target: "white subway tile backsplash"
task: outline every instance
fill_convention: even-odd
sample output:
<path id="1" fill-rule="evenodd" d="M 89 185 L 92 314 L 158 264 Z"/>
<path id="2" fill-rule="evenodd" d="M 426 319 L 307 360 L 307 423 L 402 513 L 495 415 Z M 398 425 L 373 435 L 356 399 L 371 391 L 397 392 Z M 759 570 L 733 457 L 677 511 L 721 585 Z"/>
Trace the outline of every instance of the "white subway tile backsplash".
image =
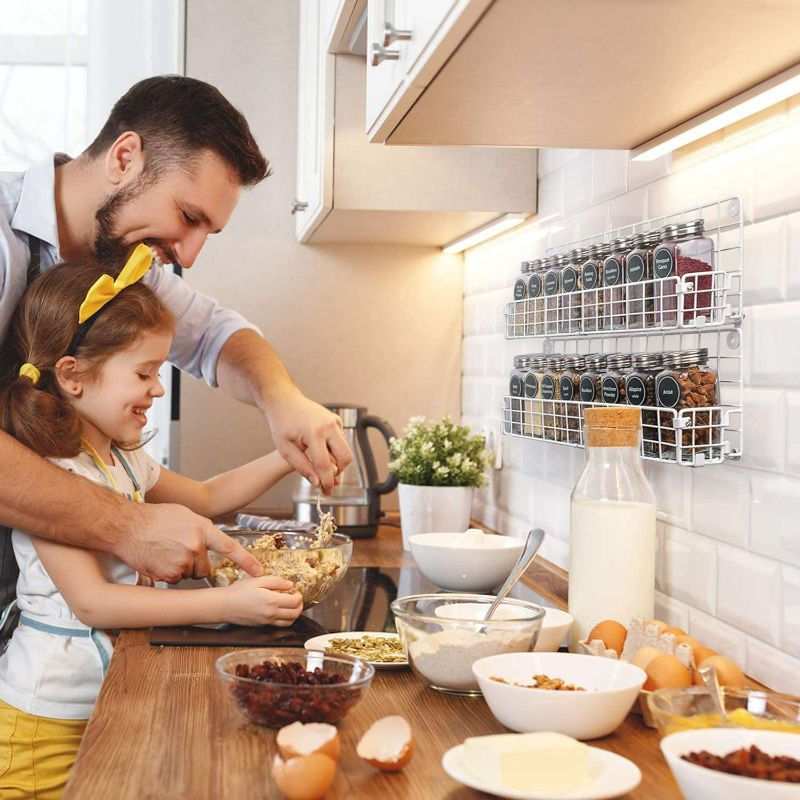
<path id="1" fill-rule="evenodd" d="M 659 158 L 649 161 L 636 161 L 630 160 L 628 168 L 628 190 L 631 191 L 669 175 L 672 169 L 673 154 L 669 153 Z"/>
<path id="2" fill-rule="evenodd" d="M 800 299 L 800 212 L 787 216 L 788 240 L 786 278 L 786 298 L 791 299 Z"/>
<path id="3" fill-rule="evenodd" d="M 605 203 L 599 205 L 595 205 L 575 216 L 577 227 L 577 236 L 582 239 L 592 236 L 596 236 L 604 233 L 610 228 L 609 215 L 609 205 Z"/>
<path id="4" fill-rule="evenodd" d="M 540 552 L 542 557 L 561 568 L 565 570 L 569 570 L 569 545 L 553 536 L 545 536 L 541 546 Z"/>
<path id="5" fill-rule="evenodd" d="M 796 656 L 800 656 L 800 569 L 785 566 L 781 569 L 783 581 L 783 592 L 782 596 L 783 606 L 781 647 Z"/>
<path id="6" fill-rule="evenodd" d="M 747 422 L 744 427 L 743 458 L 737 463 L 743 466 L 765 470 L 778 471 L 782 470 L 785 462 L 785 444 L 786 434 L 784 405 L 784 392 L 780 390 L 745 388 L 743 392 L 743 407 L 744 418 Z"/>
<path id="7" fill-rule="evenodd" d="M 538 178 L 538 195 L 537 210 L 539 215 L 544 216 L 557 215 L 564 216 L 564 175 L 563 170 L 558 170 Z"/>
<path id="8" fill-rule="evenodd" d="M 718 550 L 717 614 L 720 619 L 763 640 L 778 645 L 780 637 L 781 615 L 781 584 L 780 565 L 775 561 L 755 555 L 746 551 L 720 544 Z"/>
<path id="9" fill-rule="evenodd" d="M 591 202 L 591 176 L 592 154 L 589 150 L 566 164 L 563 170 L 564 180 L 564 214 L 572 214 L 587 208 Z"/>
<path id="10" fill-rule="evenodd" d="M 786 445 L 787 449 L 786 456 L 787 471 L 796 475 L 800 475 L 800 392 L 792 391 L 786 393 Z"/>
<path id="11" fill-rule="evenodd" d="M 609 204 L 609 229 L 615 229 L 635 224 L 650 217 L 647 189 L 637 189 L 625 195 L 612 200 Z"/>
<path id="12" fill-rule="evenodd" d="M 786 255 L 786 219 L 780 217 L 745 226 L 743 238 L 743 300 L 745 305 L 776 302 L 784 298 L 784 279 Z"/>
<path id="13" fill-rule="evenodd" d="M 658 515 L 660 519 L 685 529 L 690 528 L 691 487 L 691 470 L 677 469 L 671 464 L 662 464 L 655 462 L 646 462 L 646 473 L 655 493 Z"/>
<path id="14" fill-rule="evenodd" d="M 754 638 L 748 637 L 747 646 L 746 672 L 756 680 L 777 691 L 795 695 L 800 694 L 800 659 L 791 656 Z"/>
<path id="15" fill-rule="evenodd" d="M 690 609 L 688 633 L 720 654 L 731 658 L 742 666 L 746 663 L 746 637 L 744 633 L 712 616 L 694 609 Z"/>
<path id="16" fill-rule="evenodd" d="M 619 150 L 596 150 L 591 152 L 592 181 L 591 202 L 595 204 L 608 200 L 626 193 L 627 186 L 629 151 Z"/>
<path id="17" fill-rule="evenodd" d="M 736 545 L 746 546 L 748 537 L 749 519 L 749 473 L 725 465 L 705 467 L 695 471 L 693 475 L 692 500 L 692 527 L 696 531 Z"/>
<path id="18" fill-rule="evenodd" d="M 800 339 L 800 301 L 770 305 L 758 306 L 748 311 L 752 328 L 751 378 L 754 385 L 782 387 L 800 387 L 800 347 L 796 346 Z"/>
<path id="19" fill-rule="evenodd" d="M 798 525 L 798 513 L 800 509 L 800 479 L 778 475 L 771 475 L 764 473 L 752 473 L 752 490 L 751 547 L 753 551 L 795 566 L 800 566 L 800 529 Z"/>
<path id="20" fill-rule="evenodd" d="M 663 581 L 666 593 L 699 609 L 714 614 L 716 605 L 717 569 L 716 544 L 704 536 L 670 526 L 664 526 L 664 537 Z"/>
<path id="21" fill-rule="evenodd" d="M 660 592 L 656 592 L 655 597 L 655 618 L 668 623 L 669 625 L 677 627 L 689 632 L 689 621 L 691 610 L 687 605 L 678 600 Z"/>
<path id="22" fill-rule="evenodd" d="M 795 125 L 776 133 L 766 136 L 747 149 L 755 152 L 754 210 L 755 220 L 800 210 L 800 125 Z"/>

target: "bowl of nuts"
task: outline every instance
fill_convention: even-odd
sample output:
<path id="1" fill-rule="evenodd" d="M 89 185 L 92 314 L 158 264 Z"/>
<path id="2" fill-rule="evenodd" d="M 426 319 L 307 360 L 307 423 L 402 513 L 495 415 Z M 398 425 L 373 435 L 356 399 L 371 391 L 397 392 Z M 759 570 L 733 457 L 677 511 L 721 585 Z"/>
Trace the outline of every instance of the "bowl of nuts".
<path id="1" fill-rule="evenodd" d="M 305 651 L 294 648 L 262 648 L 257 649 L 233 651 L 216 660 L 216 671 L 237 707 L 254 723 L 276 728 L 298 721 L 305 723 L 311 722 L 336 723 L 364 697 L 376 671 L 363 659 L 343 655 L 332 656 L 316 651 Z"/>

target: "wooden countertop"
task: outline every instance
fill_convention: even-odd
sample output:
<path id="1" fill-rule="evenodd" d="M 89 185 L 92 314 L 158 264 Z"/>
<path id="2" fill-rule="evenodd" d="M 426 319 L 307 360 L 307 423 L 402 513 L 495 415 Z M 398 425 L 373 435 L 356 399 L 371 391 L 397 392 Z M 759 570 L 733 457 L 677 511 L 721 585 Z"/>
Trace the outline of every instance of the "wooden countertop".
<path id="1" fill-rule="evenodd" d="M 275 731 L 249 724 L 230 701 L 213 668 L 221 649 L 208 647 L 151 647 L 146 631 L 124 631 L 120 638 L 64 796 L 64 800 L 113 796 L 116 800 L 163 797 L 220 800 L 279 797 L 269 773 L 275 747 Z M 483 699 L 452 696 L 427 689 L 408 670 L 378 671 L 366 697 L 338 724 L 343 752 L 330 798 L 384 798 L 388 800 L 476 800 L 487 796 L 453 781 L 441 768 L 441 754 L 468 736 L 507 732 L 493 717 Z M 630 758 L 642 769 L 643 783 L 626 797 L 636 800 L 671 800 L 682 796 L 659 750 L 657 733 L 631 714 L 613 735 L 589 743 Z M 407 768 L 399 774 L 379 773 L 355 756 L 356 742 L 373 721 L 388 714 L 401 714 L 409 720 L 415 735 L 415 755 Z M 383 524 L 376 539 L 356 541 L 351 566 L 413 567 L 413 558 L 401 549 L 399 528 Z M 566 581 L 564 572 L 538 560 L 523 580 L 558 607 L 565 607 Z"/>

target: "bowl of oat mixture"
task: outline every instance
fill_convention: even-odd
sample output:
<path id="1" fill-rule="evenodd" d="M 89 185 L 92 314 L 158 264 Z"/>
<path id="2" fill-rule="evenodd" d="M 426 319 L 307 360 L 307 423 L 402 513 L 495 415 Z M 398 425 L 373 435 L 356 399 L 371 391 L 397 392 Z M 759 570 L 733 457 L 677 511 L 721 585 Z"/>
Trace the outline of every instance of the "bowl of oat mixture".
<path id="1" fill-rule="evenodd" d="M 317 605 L 337 586 L 347 571 L 352 557 L 352 540 L 343 534 L 333 533 L 322 539 L 315 533 L 261 532 L 227 532 L 230 536 L 256 557 L 262 565 L 265 575 L 275 575 L 291 581 L 302 595 L 304 609 Z M 209 580 L 213 586 L 226 586 L 249 575 L 228 558 L 212 552 L 210 558 L 212 568 Z"/>
<path id="2" fill-rule="evenodd" d="M 545 613 L 542 607 L 526 601 L 514 599 L 504 600 L 503 606 L 513 607 L 514 617 L 493 618 L 488 622 L 458 613 L 467 604 L 480 604 L 489 607 L 495 598 L 491 595 L 446 593 L 448 594 L 420 594 L 397 599 L 391 605 L 397 629 L 413 671 L 425 684 L 436 690 L 452 693 L 472 695 L 481 694 L 477 679 L 472 671 L 472 664 L 479 659 L 498 654 L 530 651 L 535 644 Z"/>

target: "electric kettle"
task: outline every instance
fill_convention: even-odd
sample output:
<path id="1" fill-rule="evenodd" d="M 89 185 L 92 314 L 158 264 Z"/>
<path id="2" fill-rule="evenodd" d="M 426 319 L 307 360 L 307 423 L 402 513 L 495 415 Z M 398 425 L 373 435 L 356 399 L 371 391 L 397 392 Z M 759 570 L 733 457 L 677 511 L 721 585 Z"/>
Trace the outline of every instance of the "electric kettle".
<path id="1" fill-rule="evenodd" d="M 398 477 L 390 473 L 385 481 L 379 483 L 374 459 L 367 435 L 367 428 L 374 428 L 381 432 L 387 443 L 396 434 L 388 422 L 376 416 L 367 414 L 366 407 L 338 404 L 325 406 L 342 419 L 343 432 L 353 455 L 353 460 L 339 476 L 340 482 L 333 490 L 331 496 L 323 495 L 320 500 L 323 508 L 332 512 L 338 528 L 352 538 L 368 538 L 376 535 L 380 515 L 380 496 L 392 491 L 397 485 Z M 298 521 L 318 523 L 317 500 L 318 489 L 300 476 L 293 495 L 293 516 Z"/>

